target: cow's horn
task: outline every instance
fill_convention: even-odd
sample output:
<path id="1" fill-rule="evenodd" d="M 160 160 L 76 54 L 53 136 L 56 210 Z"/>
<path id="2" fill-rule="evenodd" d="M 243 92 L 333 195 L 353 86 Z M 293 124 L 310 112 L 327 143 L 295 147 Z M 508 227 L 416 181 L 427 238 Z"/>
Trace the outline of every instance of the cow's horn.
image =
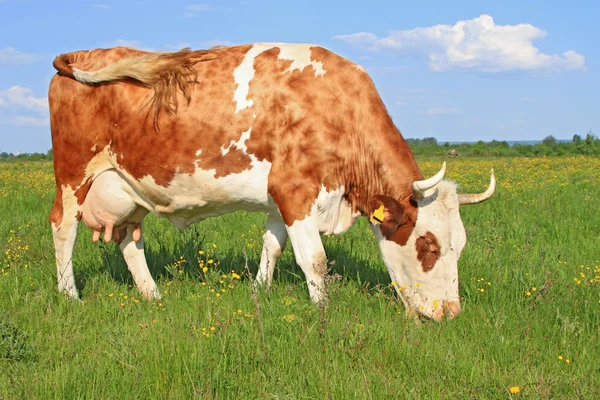
<path id="1" fill-rule="evenodd" d="M 494 169 L 491 169 L 491 178 L 489 186 L 485 192 L 477 194 L 458 194 L 458 200 L 460 205 L 476 204 L 485 201 L 493 195 L 495 191 L 496 181 L 494 173 Z"/>
<path id="2" fill-rule="evenodd" d="M 414 196 L 419 199 L 423 198 L 424 192 L 425 191 L 437 185 L 443 178 L 445 173 L 446 168 L 446 164 L 444 160 L 441 170 L 434 176 L 425 180 L 415 181 L 412 186 Z"/>

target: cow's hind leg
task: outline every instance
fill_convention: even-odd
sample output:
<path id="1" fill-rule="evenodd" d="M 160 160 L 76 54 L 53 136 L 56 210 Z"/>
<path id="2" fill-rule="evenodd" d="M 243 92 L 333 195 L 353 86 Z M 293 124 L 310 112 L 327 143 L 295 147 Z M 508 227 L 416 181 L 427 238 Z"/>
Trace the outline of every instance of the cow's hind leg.
<path id="1" fill-rule="evenodd" d="M 129 225 L 125 226 L 120 229 L 119 237 L 114 239 L 120 241 L 119 245 L 128 268 L 138 289 L 141 293 L 143 297 L 149 300 L 162 298 L 156 284 L 149 271 L 144 252 L 144 241 L 141 232 L 141 221 L 139 225 Z"/>
<path id="2" fill-rule="evenodd" d="M 75 282 L 72 259 L 74 246 L 77 234 L 77 229 L 79 221 L 78 214 L 81 208 L 78 204 L 74 191 L 68 186 L 57 188 L 56 197 L 50 215 L 50 219 L 55 250 L 57 273 L 58 288 L 59 292 L 66 292 L 71 298 L 78 299 L 78 293 Z"/>
<path id="3" fill-rule="evenodd" d="M 263 246 L 260 263 L 260 267 L 255 281 L 260 285 L 265 285 L 269 289 L 271 285 L 275 266 L 278 259 L 285 247 L 288 236 L 284 222 L 279 213 L 275 211 L 268 215 L 265 231 L 263 237 Z"/>

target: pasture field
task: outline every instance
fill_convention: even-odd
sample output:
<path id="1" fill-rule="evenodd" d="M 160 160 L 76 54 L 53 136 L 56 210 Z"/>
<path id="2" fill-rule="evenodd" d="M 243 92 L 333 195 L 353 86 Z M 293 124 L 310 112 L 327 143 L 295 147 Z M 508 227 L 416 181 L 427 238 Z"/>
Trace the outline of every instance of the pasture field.
<path id="1" fill-rule="evenodd" d="M 417 323 L 405 316 L 402 304 L 396 299 L 373 236 L 364 219 L 343 236 L 323 238 L 330 262 L 329 301 L 322 309 L 310 303 L 304 278 L 294 261 L 289 244 L 278 264 L 272 290 L 253 293 L 247 272 L 256 274 L 265 215 L 241 212 L 207 220 L 182 233 L 165 220 L 147 217 L 144 231 L 147 259 L 164 298 L 150 303 L 141 299 L 115 243 L 91 244 L 91 231 L 81 224 L 73 262 L 82 301 L 71 301 L 56 292 L 56 272 L 48 214 L 55 194 L 51 163 L 0 164 L 0 399 L 43 398 L 95 398 L 110 399 L 161 398 L 250 399 L 443 398 L 600 398 L 600 159 L 584 156 L 549 158 L 448 159 L 447 177 L 460 183 L 462 192 L 483 191 L 489 184 L 489 169 L 494 166 L 498 180 L 497 194 L 485 203 L 462 207 L 461 214 L 469 239 L 458 266 L 463 312 L 455 321 Z M 418 159 L 425 176 L 437 172 L 443 159 Z"/>

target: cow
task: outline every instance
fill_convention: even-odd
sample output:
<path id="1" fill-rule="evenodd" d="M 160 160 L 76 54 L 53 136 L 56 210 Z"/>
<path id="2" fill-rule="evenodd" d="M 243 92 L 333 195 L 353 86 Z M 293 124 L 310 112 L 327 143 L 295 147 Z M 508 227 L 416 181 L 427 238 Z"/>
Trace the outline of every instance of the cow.
<path id="1" fill-rule="evenodd" d="M 204 219 L 239 210 L 268 213 L 256 283 L 269 287 L 277 260 L 289 237 L 295 257 L 306 278 L 310 299 L 317 304 L 325 299 L 327 260 L 320 234 L 342 234 L 361 216 L 367 217 L 398 295 L 411 314 L 437 320 L 456 317 L 460 311 L 457 264 L 467 238 L 459 213 L 459 205 L 479 203 L 493 195 L 496 185 L 493 171 L 488 189 L 479 194 L 457 194 L 457 184 L 443 179 L 446 163 L 434 177 L 424 178 L 409 147 L 394 124 L 368 73 L 360 66 L 318 45 L 260 43 L 202 50 L 155 53 L 124 47 L 73 52 L 57 56 L 53 64 L 57 71 L 50 82 L 49 99 L 56 195 L 50 214 L 57 266 L 58 290 L 78 299 L 71 260 L 79 221 L 93 230 L 93 240 L 116 241 L 138 288 L 146 299 L 160 299 L 160 293 L 148 269 L 144 253 L 143 218 L 149 213 L 169 219 L 180 230 Z"/>

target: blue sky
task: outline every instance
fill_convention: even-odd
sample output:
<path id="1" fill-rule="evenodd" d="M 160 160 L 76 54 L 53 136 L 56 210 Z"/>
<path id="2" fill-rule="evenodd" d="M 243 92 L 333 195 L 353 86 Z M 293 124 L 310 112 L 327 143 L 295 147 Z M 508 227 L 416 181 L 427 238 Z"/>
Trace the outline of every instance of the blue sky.
<path id="1" fill-rule="evenodd" d="M 210 2 L 109 0 L 71 1 L 0 0 L 0 151 L 43 152 L 51 148 L 46 89 L 54 73 L 52 62 L 56 55 L 76 50 L 123 45 L 168 52 L 183 47 L 206 48 L 216 44 L 239 44 L 259 41 L 313 43 L 324 46 L 364 66 L 370 73 L 395 123 L 406 138 L 436 137 L 439 141 L 504 140 L 540 140 L 549 134 L 561 139 L 570 139 L 574 134 L 585 135 L 589 129 L 600 134 L 599 90 L 600 86 L 600 54 L 598 50 L 600 2 L 596 1 L 384 1 L 215 1 Z"/>

